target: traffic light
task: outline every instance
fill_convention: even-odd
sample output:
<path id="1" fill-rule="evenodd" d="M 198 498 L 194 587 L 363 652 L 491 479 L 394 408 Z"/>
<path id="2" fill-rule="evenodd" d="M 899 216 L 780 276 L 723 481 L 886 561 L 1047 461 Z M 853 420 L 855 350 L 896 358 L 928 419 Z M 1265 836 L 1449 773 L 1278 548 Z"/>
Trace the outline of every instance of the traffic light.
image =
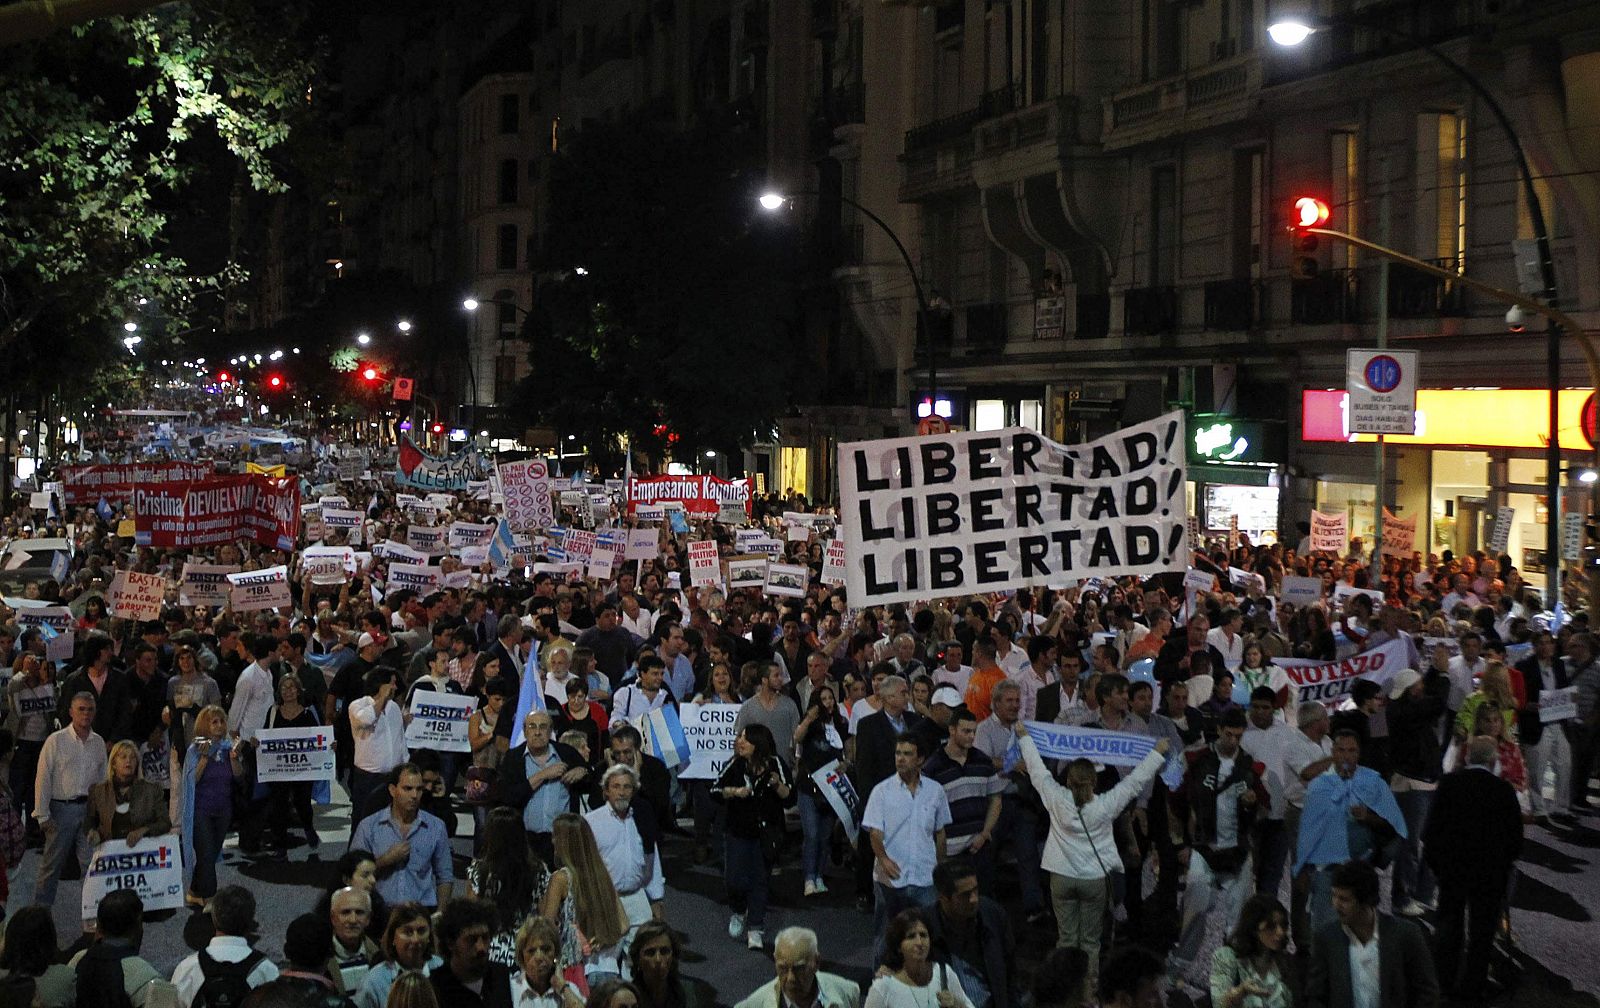
<path id="1" fill-rule="evenodd" d="M 276 392 L 282 391 L 286 386 L 286 381 L 282 375 L 274 373 L 268 376 L 266 381 L 266 385 L 269 391 Z"/>
<path id="2" fill-rule="evenodd" d="M 1320 243 L 1317 234 L 1308 233 L 1305 229 L 1324 227 L 1331 216 L 1330 208 L 1327 202 L 1314 196 L 1299 196 L 1293 200 L 1290 221 L 1291 243 L 1290 274 L 1293 279 L 1302 280 L 1314 279 L 1320 271 L 1320 264 L 1316 255 Z"/>
<path id="3" fill-rule="evenodd" d="M 380 372 L 374 367 L 369 365 L 362 370 L 361 377 L 366 381 L 370 383 L 375 382 L 380 378 Z"/>
<path id="4" fill-rule="evenodd" d="M 430 427 L 431 434 L 439 435 L 444 433 L 445 427 L 443 423 L 435 420 Z"/>
<path id="5" fill-rule="evenodd" d="M 217 382 L 226 385 L 232 381 L 232 375 L 226 371 L 220 371 L 217 375 Z"/>

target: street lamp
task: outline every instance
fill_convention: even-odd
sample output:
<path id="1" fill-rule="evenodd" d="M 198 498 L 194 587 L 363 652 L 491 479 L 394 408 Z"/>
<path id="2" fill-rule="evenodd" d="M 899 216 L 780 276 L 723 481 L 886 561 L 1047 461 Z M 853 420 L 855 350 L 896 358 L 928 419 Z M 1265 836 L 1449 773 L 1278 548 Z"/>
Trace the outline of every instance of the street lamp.
<path id="1" fill-rule="evenodd" d="M 910 277 L 917 301 L 917 314 L 918 328 L 924 339 L 928 362 L 928 392 L 934 402 L 938 403 L 936 347 L 933 334 L 930 304 L 924 293 L 919 274 L 899 236 L 883 219 L 858 202 L 841 194 L 834 194 L 830 197 L 854 209 L 877 225 L 890 239 L 897 250 Z M 790 194 L 768 191 L 759 196 L 758 203 L 766 212 L 775 212 L 786 206 L 794 195 L 819 196 L 815 190 Z"/>
<path id="2" fill-rule="evenodd" d="M 1367 28 L 1398 38 L 1422 50 L 1462 80 L 1487 106 L 1505 134 L 1511 148 L 1535 236 L 1544 300 L 1549 309 L 1557 308 L 1557 289 L 1548 233 L 1541 204 L 1520 138 L 1505 111 L 1483 83 L 1462 65 L 1425 40 L 1389 22 L 1349 16 L 1335 18 L 1282 17 L 1266 29 L 1273 43 L 1290 48 L 1305 43 L 1316 31 L 1343 25 Z M 1563 328 L 1547 315 L 1546 346 L 1548 397 L 1548 433 L 1546 459 L 1546 486 L 1549 502 L 1559 504 L 1561 463 L 1559 432 L 1560 340 Z M 1560 604 L 1560 531 L 1555 522 L 1546 523 L 1547 604 L 1553 608 Z M 1590 576 L 1597 579 L 1590 586 L 1591 597 L 1600 595 L 1600 570 Z M 1591 374 L 1591 384 L 1600 390 L 1600 375 Z"/>
<path id="3" fill-rule="evenodd" d="M 413 327 L 412 323 L 406 319 L 402 319 L 397 322 L 397 329 L 403 333 L 409 333 Z"/>
<path id="4" fill-rule="evenodd" d="M 371 335 L 367 332 L 363 331 L 357 333 L 355 338 L 357 343 L 362 346 L 366 346 L 370 344 L 372 339 Z"/>

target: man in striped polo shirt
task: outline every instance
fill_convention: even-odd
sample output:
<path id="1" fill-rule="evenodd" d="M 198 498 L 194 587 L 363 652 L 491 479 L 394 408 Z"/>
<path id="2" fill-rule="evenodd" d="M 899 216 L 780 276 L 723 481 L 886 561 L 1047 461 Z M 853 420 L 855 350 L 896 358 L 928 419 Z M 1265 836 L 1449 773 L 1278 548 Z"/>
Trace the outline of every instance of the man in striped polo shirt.
<path id="1" fill-rule="evenodd" d="M 947 857 L 967 853 L 979 875 L 981 887 L 993 892 L 996 851 L 992 841 L 1001 812 L 1001 795 L 1008 784 L 984 753 L 974 749 L 978 722 L 976 716 L 962 705 L 953 709 L 947 742 L 932 753 L 922 768 L 923 774 L 938 783 L 945 791 L 953 821 L 945 830 Z"/>

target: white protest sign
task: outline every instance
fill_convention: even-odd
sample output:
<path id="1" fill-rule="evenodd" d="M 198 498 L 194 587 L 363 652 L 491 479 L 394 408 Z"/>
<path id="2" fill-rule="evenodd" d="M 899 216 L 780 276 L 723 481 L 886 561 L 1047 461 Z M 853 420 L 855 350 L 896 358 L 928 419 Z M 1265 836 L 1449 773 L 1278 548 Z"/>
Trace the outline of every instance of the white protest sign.
<path id="1" fill-rule="evenodd" d="M 809 542 L 810 530 L 809 526 L 802 524 L 786 524 L 785 528 L 786 534 L 786 541 L 791 542 Z"/>
<path id="2" fill-rule="evenodd" d="M 824 584 L 831 585 L 840 585 L 845 584 L 847 578 L 845 545 L 842 539 L 833 539 L 828 541 L 824 554 L 824 562 L 821 579 Z"/>
<path id="3" fill-rule="evenodd" d="M 356 569 L 355 552 L 348 547 L 336 546 L 309 546 L 302 552 L 303 571 L 313 584 L 322 586 L 343 584 Z"/>
<path id="4" fill-rule="evenodd" d="M 1568 687 L 1563 689 L 1547 690 L 1541 691 L 1539 700 L 1540 708 L 1539 712 L 1541 723 L 1548 724 L 1577 719 L 1578 715 L 1576 696 L 1577 687 Z"/>
<path id="5" fill-rule="evenodd" d="M 729 560 L 727 564 L 727 588 L 729 592 L 741 589 L 754 589 L 758 591 L 765 591 L 767 584 L 767 569 L 770 562 L 763 556 L 762 558 Z"/>
<path id="6" fill-rule="evenodd" d="M 1282 601 L 1298 606 L 1314 605 L 1321 599 L 1323 586 L 1321 578 L 1286 575 L 1282 580 L 1280 595 Z"/>
<path id="7" fill-rule="evenodd" d="M 688 542 L 688 548 L 690 567 L 690 585 L 695 586 L 715 586 L 719 584 L 720 574 L 717 543 L 711 540 Z"/>
<path id="8" fill-rule="evenodd" d="M 1487 548 L 1491 555 L 1504 554 L 1508 547 L 1510 533 L 1515 520 L 1515 508 L 1507 506 L 1498 509 Z"/>
<path id="9" fill-rule="evenodd" d="M 206 606 L 223 606 L 227 604 L 229 586 L 225 576 L 240 571 L 239 565 L 202 564 L 190 561 L 184 564 L 180 586 L 180 602 L 185 605 Z"/>
<path id="10" fill-rule="evenodd" d="M 628 530 L 624 556 L 624 560 L 654 560 L 659 552 L 659 530 L 654 528 L 634 528 Z"/>
<path id="11" fill-rule="evenodd" d="M 319 497 L 317 503 L 325 508 L 342 509 L 349 509 L 349 501 L 347 497 L 339 495 L 324 495 Z"/>
<path id="12" fill-rule="evenodd" d="M 1313 552 L 1330 552 L 1342 554 L 1348 546 L 1347 515 L 1343 512 L 1329 514 L 1314 510 L 1311 514 L 1311 540 L 1310 547 Z"/>
<path id="13" fill-rule="evenodd" d="M 853 846 L 857 839 L 856 813 L 862 802 L 849 776 L 836 759 L 813 772 L 812 779 L 836 816 L 844 826 L 850 842 Z"/>
<path id="14" fill-rule="evenodd" d="M 1374 613 L 1381 611 L 1384 604 L 1384 597 L 1382 592 L 1377 590 L 1357 588 L 1351 585 L 1340 582 L 1335 585 L 1333 595 L 1334 602 L 1342 609 L 1348 606 L 1351 598 L 1358 595 L 1366 596 L 1371 600 Z"/>
<path id="15" fill-rule="evenodd" d="M 302 505 L 302 521 L 305 534 L 308 542 L 317 542 L 323 540 L 326 536 L 326 527 L 322 518 L 322 510 L 320 506 L 313 504 L 308 506 Z"/>
<path id="16" fill-rule="evenodd" d="M 1298 690 L 1297 703 L 1312 700 L 1328 703 L 1339 701 L 1349 694 L 1356 679 L 1369 679 L 1385 685 L 1401 670 L 1407 667 L 1408 645 L 1404 639 L 1384 643 L 1373 649 L 1339 661 L 1275 658 L 1272 663 L 1282 668 Z"/>
<path id="17" fill-rule="evenodd" d="M 410 707 L 412 718 L 405 731 L 405 740 L 408 747 L 447 752 L 469 752 L 468 723 L 477 705 L 477 697 L 445 693 L 434 690 L 417 690 L 412 696 Z"/>
<path id="18" fill-rule="evenodd" d="M 1413 552 L 1416 532 L 1416 519 L 1414 515 L 1406 519 L 1402 519 L 1392 514 L 1385 507 L 1382 517 L 1382 555 L 1409 558 Z"/>
<path id="19" fill-rule="evenodd" d="M 1561 537 L 1562 541 L 1562 557 L 1566 560 L 1581 560 L 1584 540 L 1583 529 L 1584 516 L 1580 513 L 1569 512 L 1562 515 Z"/>
<path id="20" fill-rule="evenodd" d="M 126 570 L 117 570 L 108 593 L 110 615 L 117 618 L 136 620 L 154 620 L 159 619 L 165 592 L 165 578 L 159 574 L 149 574 Z"/>
<path id="21" fill-rule="evenodd" d="M 809 581 L 809 570 L 806 566 L 779 564 L 769 564 L 768 568 L 766 589 L 768 594 L 789 597 L 804 597 Z"/>
<path id="22" fill-rule="evenodd" d="M 427 555 L 402 544 L 386 540 L 373 545 L 372 554 L 376 558 L 389 560 L 423 564 L 429 559 Z"/>
<path id="23" fill-rule="evenodd" d="M 1247 591 L 1253 588 L 1264 592 L 1266 585 L 1264 577 L 1259 574 L 1239 568 L 1229 567 L 1229 583 L 1243 588 Z"/>
<path id="24" fill-rule="evenodd" d="M 450 552 L 447 541 L 448 529 L 441 527 L 429 527 L 412 524 L 407 528 L 407 546 L 429 557 L 446 556 Z"/>
<path id="25" fill-rule="evenodd" d="M 326 507 L 322 508 L 322 523 L 329 532 L 338 531 L 348 532 L 350 541 L 359 543 L 364 517 L 362 511 L 341 509 L 332 509 Z"/>
<path id="26" fill-rule="evenodd" d="M 691 748 L 691 759 L 687 765 L 680 768 L 679 779 L 716 780 L 734 756 L 734 743 L 738 733 L 735 728 L 739 707 L 733 704 L 704 704 L 684 703 L 679 705 L 679 717 L 684 735 Z"/>
<path id="27" fill-rule="evenodd" d="M 301 781 L 332 781 L 335 772 L 334 731 L 325 725 L 257 730 L 257 779 L 262 783 Z"/>
<path id="28" fill-rule="evenodd" d="M 81 908 L 83 920 L 96 918 L 101 900 L 111 892 L 126 889 L 136 893 L 145 912 L 173 910 L 183 907 L 184 883 L 180 840 L 174 833 L 155 836 L 147 836 L 131 846 L 123 839 L 107 841 L 96 847 L 83 873 Z"/>
<path id="29" fill-rule="evenodd" d="M 563 544 L 566 554 L 566 559 L 570 562 L 576 561 L 587 562 L 592 556 L 596 547 L 597 537 L 596 532 L 580 529 L 572 528 L 567 530 Z"/>
<path id="30" fill-rule="evenodd" d="M 940 596 L 1009 590 L 1063 577 L 1143 575 L 1181 570 L 1187 565 L 1183 414 L 1177 411 L 1089 443 L 1059 445 L 1024 427 L 841 444 L 838 459 L 843 539 L 846 544 L 848 594 L 852 605 L 863 606 Z"/>
<path id="31" fill-rule="evenodd" d="M 451 550 L 459 553 L 460 549 L 470 546 L 482 546 L 487 547 L 492 537 L 495 527 L 493 523 L 474 523 L 457 521 L 448 526 L 448 545 Z"/>
<path id="32" fill-rule="evenodd" d="M 613 542 L 597 541 L 587 563 L 587 576 L 602 579 L 609 579 L 612 575 L 613 568 L 618 556 L 618 548 Z"/>
<path id="33" fill-rule="evenodd" d="M 1410 435 L 1416 433 L 1416 399 L 1418 383 L 1418 351 L 1406 350 L 1348 348 L 1346 354 L 1347 425 L 1351 433 L 1391 434 Z"/>
<path id="34" fill-rule="evenodd" d="M 1216 576 L 1208 571 L 1191 567 L 1186 570 L 1184 580 L 1184 587 L 1187 592 L 1210 591 L 1215 587 Z"/>
<path id="35" fill-rule="evenodd" d="M 428 505 L 440 511 L 446 511 L 453 507 L 456 502 L 454 497 L 450 494 L 438 492 L 432 492 L 426 495 L 425 500 Z"/>
<path id="36" fill-rule="evenodd" d="M 524 531 L 546 528 L 556 523 L 555 507 L 552 498 L 552 486 L 547 464 L 542 458 L 498 464 L 496 468 L 497 477 L 504 500 L 503 510 L 507 520 L 515 530 Z"/>
<path id="37" fill-rule="evenodd" d="M 763 554 L 774 560 L 781 559 L 783 553 L 784 545 L 781 540 L 764 536 L 760 536 L 748 541 L 746 548 L 746 552 Z"/>
<path id="38" fill-rule="evenodd" d="M 474 571 L 465 569 L 450 572 L 443 577 L 442 587 L 448 589 L 467 589 L 473 587 L 475 575 Z"/>
<path id="39" fill-rule="evenodd" d="M 457 551 L 457 556 L 465 566 L 476 569 L 489 560 L 489 548 L 485 546 L 464 546 Z"/>
<path id="40" fill-rule="evenodd" d="M 440 568 L 423 564 L 391 562 L 388 568 L 388 579 L 385 587 L 388 592 L 410 589 L 426 595 L 440 588 L 442 572 Z"/>
<path id="41" fill-rule="evenodd" d="M 71 661 L 75 647 L 76 618 L 68 607 L 47 605 L 16 609 L 15 622 L 20 629 L 40 628 L 45 641 L 45 658 L 55 661 Z"/>
<path id="42" fill-rule="evenodd" d="M 230 587 L 231 608 L 237 612 L 254 611 L 292 605 L 286 565 L 280 565 L 259 570 L 226 574 Z"/>
<path id="43" fill-rule="evenodd" d="M 741 528 L 735 530 L 734 542 L 736 551 L 741 552 L 750 552 L 749 545 L 755 542 L 765 541 L 768 537 L 762 528 Z"/>

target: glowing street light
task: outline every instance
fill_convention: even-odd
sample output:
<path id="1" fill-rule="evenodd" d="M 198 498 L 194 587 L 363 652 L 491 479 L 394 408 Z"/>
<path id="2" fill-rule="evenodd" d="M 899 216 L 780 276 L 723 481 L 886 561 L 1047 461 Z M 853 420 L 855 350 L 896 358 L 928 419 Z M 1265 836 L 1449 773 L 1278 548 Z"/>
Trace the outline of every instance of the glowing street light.
<path id="1" fill-rule="evenodd" d="M 364 346 L 369 345 L 372 339 L 370 334 L 366 332 L 359 332 L 356 336 L 356 340 L 359 345 Z"/>
<path id="2" fill-rule="evenodd" d="M 408 320 L 402 319 L 397 323 L 397 327 L 400 332 L 405 333 L 410 332 L 413 327 L 412 323 Z"/>
<path id="3" fill-rule="evenodd" d="M 123 325 L 124 330 L 129 333 L 133 333 L 137 331 L 139 325 L 135 322 L 130 320 L 125 322 Z"/>
<path id="4" fill-rule="evenodd" d="M 1270 38 L 1277 45 L 1288 47 L 1298 46 L 1306 41 L 1313 33 L 1314 29 L 1307 23 L 1292 18 L 1270 24 L 1266 30 Z"/>
<path id="5" fill-rule="evenodd" d="M 769 212 L 778 210 L 784 206 L 788 201 L 786 197 L 779 193 L 775 192 L 768 192 L 762 194 L 759 198 L 759 202 L 761 207 Z"/>
<path id="6" fill-rule="evenodd" d="M 475 312 L 479 306 L 478 299 L 468 297 L 462 301 L 462 308 L 469 312 Z"/>

